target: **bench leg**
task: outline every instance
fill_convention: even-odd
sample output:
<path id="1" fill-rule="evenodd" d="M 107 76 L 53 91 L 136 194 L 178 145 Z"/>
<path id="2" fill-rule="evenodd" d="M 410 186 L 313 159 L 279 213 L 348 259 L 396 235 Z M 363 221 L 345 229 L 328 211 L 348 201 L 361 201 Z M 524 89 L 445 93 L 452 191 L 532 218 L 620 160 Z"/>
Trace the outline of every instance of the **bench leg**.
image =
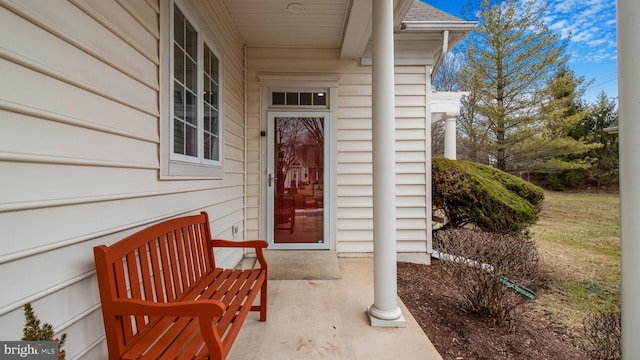
<path id="1" fill-rule="evenodd" d="M 267 280 L 266 277 L 261 287 L 260 302 L 260 321 L 266 321 L 267 319 Z"/>

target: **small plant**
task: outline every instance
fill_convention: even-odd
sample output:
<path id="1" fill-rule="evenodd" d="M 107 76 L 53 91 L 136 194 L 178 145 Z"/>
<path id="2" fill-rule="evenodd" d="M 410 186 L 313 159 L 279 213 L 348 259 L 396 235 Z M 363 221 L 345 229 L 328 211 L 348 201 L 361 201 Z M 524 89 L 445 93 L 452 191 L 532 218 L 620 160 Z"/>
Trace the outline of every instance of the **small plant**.
<path id="1" fill-rule="evenodd" d="M 622 330 L 621 319 L 621 313 L 618 309 L 595 312 L 587 317 L 583 325 L 583 337 L 584 335 L 583 347 L 587 352 L 592 360 L 616 360 L 621 359 L 621 335 Z"/>
<path id="2" fill-rule="evenodd" d="M 458 289 L 465 300 L 463 307 L 467 312 L 491 316 L 500 322 L 510 320 L 512 311 L 520 304 L 527 301 L 510 286 L 506 286 L 504 282 L 525 287 L 532 286 L 537 279 L 539 267 L 539 259 L 536 246 L 532 241 L 515 236 L 468 229 L 451 229 L 439 230 L 434 233 L 434 248 L 440 252 L 443 268 L 453 279 L 452 285 Z"/>
<path id="3" fill-rule="evenodd" d="M 26 341 L 54 341 L 58 343 L 58 360 L 64 360 L 66 354 L 63 348 L 67 335 L 66 333 L 62 334 L 60 338 L 55 338 L 54 336 L 53 325 L 46 323 L 41 325 L 40 321 L 37 317 L 30 303 L 24 304 L 24 311 L 26 323 L 23 329 L 23 336 L 21 340 Z"/>

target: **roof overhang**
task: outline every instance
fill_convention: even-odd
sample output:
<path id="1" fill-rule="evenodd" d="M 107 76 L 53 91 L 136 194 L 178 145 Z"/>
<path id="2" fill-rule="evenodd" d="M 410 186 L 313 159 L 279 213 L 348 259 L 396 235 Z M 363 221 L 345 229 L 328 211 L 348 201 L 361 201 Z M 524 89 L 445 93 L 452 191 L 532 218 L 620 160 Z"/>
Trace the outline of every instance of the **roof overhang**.
<path id="1" fill-rule="evenodd" d="M 462 21 L 403 21 L 400 31 L 407 34 L 421 34 L 427 40 L 432 40 L 435 35 L 438 39 L 440 44 L 434 54 L 434 63 L 431 76 L 433 80 L 448 51 L 461 41 L 471 32 L 476 28 L 478 22 Z"/>
<path id="2" fill-rule="evenodd" d="M 360 59 L 369 43 L 371 38 L 372 30 L 372 0 L 352 0 L 345 26 L 344 34 L 340 48 L 340 59 L 347 60 Z M 394 28 L 399 29 L 402 25 L 402 20 L 413 3 L 414 0 L 394 0 Z"/>
<path id="3" fill-rule="evenodd" d="M 372 0 L 222 0 L 235 29 L 246 46 L 251 47 L 337 49 L 341 60 L 362 60 L 366 55 L 371 42 L 372 30 Z M 418 61 L 417 57 L 423 57 L 422 62 L 431 65 L 446 52 L 441 50 L 443 41 L 447 40 L 449 49 L 475 28 L 475 24 L 461 20 L 455 21 L 421 20 L 412 15 L 418 0 L 393 0 L 393 17 L 396 40 L 406 41 L 399 46 L 400 52 L 407 50 L 413 57 L 410 61 Z M 448 34 L 446 40 L 442 35 L 446 30 Z"/>

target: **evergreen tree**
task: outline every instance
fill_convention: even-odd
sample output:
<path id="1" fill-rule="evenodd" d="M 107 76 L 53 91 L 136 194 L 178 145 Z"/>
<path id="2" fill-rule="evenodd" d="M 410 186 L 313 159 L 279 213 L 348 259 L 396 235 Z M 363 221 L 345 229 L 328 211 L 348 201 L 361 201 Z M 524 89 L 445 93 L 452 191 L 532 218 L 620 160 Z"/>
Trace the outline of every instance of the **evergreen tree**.
<path id="1" fill-rule="evenodd" d="M 540 108 L 541 99 L 537 90 L 545 87 L 552 77 L 555 69 L 565 63 L 564 46 L 556 34 L 550 31 L 542 20 L 547 6 L 533 0 L 505 0 L 499 1 L 483 0 L 480 9 L 478 27 L 468 40 L 466 50 L 467 62 L 460 75 L 463 90 L 471 91 L 464 111 L 461 129 L 463 144 L 474 147 L 471 151 L 476 154 L 487 153 L 492 162 L 501 170 L 514 170 L 514 164 L 520 164 L 525 160 L 521 157 L 528 152 L 522 144 L 540 132 L 541 123 L 536 113 Z M 478 132 L 478 126 L 484 129 Z"/>
<path id="2" fill-rule="evenodd" d="M 605 130 L 618 120 L 618 113 L 616 100 L 607 96 L 605 92 L 600 92 L 596 99 L 596 103 L 590 106 L 585 117 L 571 130 L 571 136 L 577 139 L 583 138 L 590 142 L 602 143 L 605 147 L 613 145 L 617 148 L 617 137 L 610 134 Z"/>
<path id="3" fill-rule="evenodd" d="M 602 145 L 590 151 L 588 155 L 594 159 L 594 164 L 593 169 L 589 172 L 587 180 L 598 186 L 618 181 L 619 163 L 618 136 L 607 131 L 612 125 L 617 125 L 618 119 L 617 101 L 613 98 L 609 98 L 603 91 L 597 96 L 596 103 L 589 107 L 587 114 L 579 124 L 572 130 L 572 136 L 583 140 L 589 143 Z"/>
<path id="4" fill-rule="evenodd" d="M 487 141 L 490 135 L 490 128 L 487 119 L 479 115 L 475 105 L 478 101 L 476 92 L 471 91 L 468 96 L 462 98 L 461 103 L 461 111 L 457 126 L 459 130 L 460 138 L 461 150 L 458 157 L 460 159 L 464 159 L 478 163 L 489 165 L 492 156 L 491 142 Z"/>
<path id="5" fill-rule="evenodd" d="M 581 98 L 585 90 L 584 77 L 576 77 L 574 72 L 562 64 L 547 85 L 538 92 L 541 102 L 538 112 L 537 133 L 523 142 L 523 155 L 519 158 L 528 160 L 524 163 L 515 165 L 517 169 L 541 173 L 555 173 L 568 170 L 587 169 L 591 166 L 589 158 L 585 158 L 585 154 L 599 147 L 599 144 L 570 136 L 574 128 L 585 118 L 587 111 L 582 103 Z"/>
<path id="6" fill-rule="evenodd" d="M 583 114 L 579 122 L 568 132 L 573 140 L 589 147 L 588 151 L 579 156 L 575 154 L 564 157 L 564 159 L 575 164 L 583 164 L 586 166 L 558 167 L 556 172 L 550 173 L 547 178 L 547 185 L 557 190 L 589 184 L 599 186 L 611 183 L 616 183 L 618 179 L 618 135 L 608 133 L 607 129 L 617 122 L 618 117 L 615 100 L 607 97 L 602 91 L 598 96 L 596 103 L 588 106 L 582 102 L 578 103 L 579 113 Z"/>

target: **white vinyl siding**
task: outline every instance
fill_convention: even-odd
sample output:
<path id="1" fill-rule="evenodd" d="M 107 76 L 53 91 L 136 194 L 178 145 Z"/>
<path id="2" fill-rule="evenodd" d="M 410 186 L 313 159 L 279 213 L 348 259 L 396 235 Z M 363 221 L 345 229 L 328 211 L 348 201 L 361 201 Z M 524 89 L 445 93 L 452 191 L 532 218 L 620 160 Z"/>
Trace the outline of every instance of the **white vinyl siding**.
<path id="1" fill-rule="evenodd" d="M 166 93 L 160 85 L 160 3 L 156 0 L 89 0 L 55 1 L 1 0 L 0 6 L 0 93 L 0 226 L 4 235 L 0 240 L 0 274 L 13 274 L 0 277 L 0 340 L 19 340 L 24 322 L 22 304 L 31 301 L 41 321 L 51 323 L 56 331 L 68 334 L 66 348 L 68 359 L 106 359 L 106 348 L 93 261 L 93 246 L 110 244 L 157 221 L 205 210 L 211 215 L 213 236 L 233 240 L 231 227 L 240 227 L 239 241 L 244 231 L 244 100 L 243 45 L 223 6 L 219 2 L 181 1 L 185 9 L 211 21 L 199 31 L 208 38 L 216 36 L 222 49 L 224 106 L 226 111 L 220 119 L 224 124 L 222 159 L 225 165 L 223 176 L 217 179 L 160 180 L 161 109 L 159 99 Z M 219 251 L 215 255 L 219 265 L 232 266 L 243 256 L 240 251 Z"/>
<path id="2" fill-rule="evenodd" d="M 261 165 L 266 163 L 263 146 L 259 134 L 265 129 L 264 114 L 260 114 L 257 74 L 271 73 L 282 74 L 290 73 L 303 74 L 336 74 L 340 77 L 337 92 L 337 110 L 334 114 L 336 140 L 333 146 L 335 162 L 335 204 L 331 213 L 335 218 L 335 227 L 331 232 L 336 251 L 344 253 L 372 252 L 373 248 L 371 109 L 371 67 L 361 66 L 355 61 L 340 61 L 335 50 L 249 48 L 250 66 L 248 70 L 248 116 L 247 230 L 251 237 L 265 237 L 266 225 L 264 221 L 264 182 Z M 426 140 L 427 135 L 426 102 L 429 74 L 426 66 L 395 66 L 396 92 L 397 230 L 398 252 L 427 252 L 427 220 L 426 199 L 430 186 L 427 181 L 427 147 L 430 142 Z"/>
<path id="3" fill-rule="evenodd" d="M 338 142 L 337 147 L 338 169 L 337 248 L 338 252 L 373 252 L 373 215 L 371 151 L 371 82 L 370 75 L 350 74 L 341 76 L 341 82 L 339 88 Z M 426 203 L 427 191 L 431 189 L 426 180 L 427 167 L 425 113 L 427 72 L 425 66 L 395 66 L 396 120 L 396 150 L 397 248 L 399 252 L 427 252 L 427 218 Z"/>

